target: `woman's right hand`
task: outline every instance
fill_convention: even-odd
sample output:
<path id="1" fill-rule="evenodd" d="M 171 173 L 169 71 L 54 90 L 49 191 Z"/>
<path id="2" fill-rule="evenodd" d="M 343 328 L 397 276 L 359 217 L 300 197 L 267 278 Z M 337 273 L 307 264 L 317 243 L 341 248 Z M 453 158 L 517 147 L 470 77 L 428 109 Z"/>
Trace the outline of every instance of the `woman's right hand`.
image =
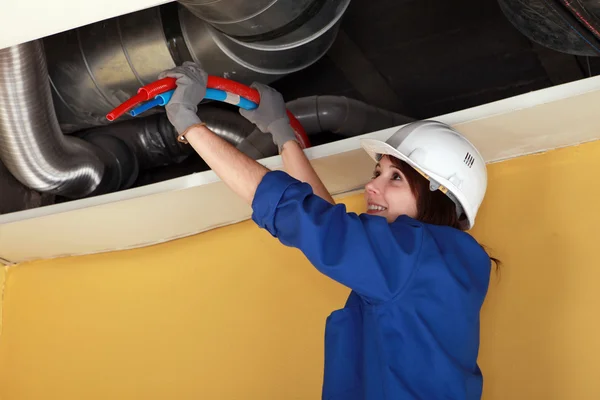
<path id="1" fill-rule="evenodd" d="M 240 114 L 258 127 L 262 132 L 271 134 L 274 142 L 278 147 L 280 152 L 286 142 L 293 141 L 297 141 L 296 135 L 290 124 L 286 109 L 285 103 L 281 94 L 269 86 L 257 83 L 250 85 L 260 93 L 260 103 L 257 109 L 253 110 L 249 110 L 239 109 Z"/>
<path id="2" fill-rule="evenodd" d="M 165 107 L 166 112 L 169 120 L 175 128 L 179 135 L 183 135 L 190 127 L 201 123 L 200 119 L 197 115 L 197 107 L 206 95 L 208 75 L 202 68 L 201 65 L 191 62 L 186 62 L 179 66 L 163 72 L 159 75 L 159 79 L 167 77 L 175 78 L 177 86 L 170 101 Z"/>

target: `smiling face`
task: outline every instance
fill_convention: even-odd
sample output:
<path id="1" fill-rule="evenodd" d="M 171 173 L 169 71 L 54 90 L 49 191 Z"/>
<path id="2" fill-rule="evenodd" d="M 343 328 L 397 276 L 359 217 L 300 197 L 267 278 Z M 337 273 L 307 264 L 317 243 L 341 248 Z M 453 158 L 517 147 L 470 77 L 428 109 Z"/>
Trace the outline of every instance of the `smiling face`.
<path id="1" fill-rule="evenodd" d="M 404 174 L 398 166 L 394 165 L 388 156 L 384 156 L 377 165 L 374 171 L 373 178 L 365 187 L 365 198 L 367 205 L 367 213 L 373 215 L 385 217 L 389 223 L 394 222 L 400 215 L 406 215 L 412 218 L 417 218 L 418 213 L 417 204 L 417 199 Z"/>

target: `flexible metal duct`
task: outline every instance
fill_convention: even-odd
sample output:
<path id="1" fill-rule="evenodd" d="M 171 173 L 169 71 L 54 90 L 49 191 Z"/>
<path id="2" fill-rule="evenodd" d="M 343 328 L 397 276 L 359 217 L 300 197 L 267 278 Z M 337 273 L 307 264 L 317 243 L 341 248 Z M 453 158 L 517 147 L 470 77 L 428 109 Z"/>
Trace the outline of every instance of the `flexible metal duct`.
<path id="1" fill-rule="evenodd" d="M 159 73 L 187 60 L 200 62 L 209 74 L 222 76 L 247 84 L 257 81 L 267 84 L 287 74 L 306 68 L 324 55 L 335 39 L 340 19 L 351 0 L 279 0 L 259 1 L 223 0 L 210 2 L 201 0 L 191 1 L 181 1 L 186 7 L 172 3 L 107 20 L 48 37 L 44 39 L 56 111 L 62 131 L 68 133 L 86 128 L 108 124 L 105 114 L 137 92 L 138 88 L 156 79 Z M 225 35 L 225 31 L 254 36 L 249 43 L 247 39 Z M 262 21 L 260 25 L 253 24 L 258 20 Z M 206 18 L 210 24 L 197 17 Z M 308 7 L 312 12 L 303 13 Z M 283 23 L 286 29 L 279 29 Z"/>
<path id="2" fill-rule="evenodd" d="M 91 145 L 77 138 L 65 137 L 61 132 L 55 116 L 49 85 L 45 58 L 41 42 L 35 41 L 0 50 L 0 138 L 0 157 L 12 174 L 25 185 L 38 191 L 54 193 L 75 197 L 88 195 L 96 189 L 102 180 L 105 172 L 104 165 Z"/>
<path id="3" fill-rule="evenodd" d="M 322 132 L 329 132 L 341 134 L 347 136 L 353 136 L 375 131 L 408 123 L 415 120 L 406 116 L 378 108 L 357 100 L 341 96 L 310 96 L 291 101 L 286 104 L 287 108 L 293 113 L 303 126 L 307 134 L 314 134 Z"/>

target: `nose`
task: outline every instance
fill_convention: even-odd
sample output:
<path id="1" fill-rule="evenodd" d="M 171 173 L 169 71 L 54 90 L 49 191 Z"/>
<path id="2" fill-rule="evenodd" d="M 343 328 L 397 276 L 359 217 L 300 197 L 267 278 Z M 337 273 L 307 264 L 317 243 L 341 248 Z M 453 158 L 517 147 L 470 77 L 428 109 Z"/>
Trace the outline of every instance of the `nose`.
<path id="1" fill-rule="evenodd" d="M 381 190 L 380 186 L 380 180 L 381 176 L 380 176 L 373 179 L 369 182 L 366 184 L 365 188 L 368 193 L 375 194 L 380 194 Z"/>

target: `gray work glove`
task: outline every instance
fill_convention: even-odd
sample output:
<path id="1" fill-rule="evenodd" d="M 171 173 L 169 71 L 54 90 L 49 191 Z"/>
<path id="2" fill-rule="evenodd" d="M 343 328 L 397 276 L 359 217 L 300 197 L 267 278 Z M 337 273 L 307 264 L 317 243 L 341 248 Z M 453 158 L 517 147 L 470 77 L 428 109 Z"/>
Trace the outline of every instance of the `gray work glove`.
<path id="1" fill-rule="evenodd" d="M 260 93 L 260 103 L 256 110 L 246 110 L 240 108 L 239 113 L 258 127 L 262 132 L 271 134 L 273 138 L 273 142 L 277 145 L 280 152 L 282 151 L 283 145 L 289 141 L 298 141 L 287 116 L 285 103 L 281 94 L 269 86 L 257 83 L 254 83 L 250 86 L 254 88 Z"/>
<path id="2" fill-rule="evenodd" d="M 183 65 L 165 71 L 159 74 L 159 80 L 168 77 L 176 78 L 177 87 L 174 92 L 170 101 L 165 107 L 169 121 L 175 128 L 179 135 L 181 135 L 192 126 L 202 123 L 200 119 L 197 115 L 197 106 L 204 98 L 206 94 L 208 75 L 198 64 L 191 62 L 184 62 Z"/>

